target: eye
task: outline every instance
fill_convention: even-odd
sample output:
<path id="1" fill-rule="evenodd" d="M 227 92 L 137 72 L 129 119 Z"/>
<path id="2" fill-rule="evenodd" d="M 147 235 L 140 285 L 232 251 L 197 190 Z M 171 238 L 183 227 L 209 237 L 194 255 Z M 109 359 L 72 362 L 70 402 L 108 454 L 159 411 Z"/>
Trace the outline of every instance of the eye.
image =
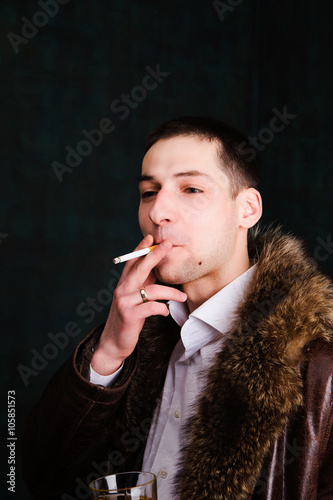
<path id="1" fill-rule="evenodd" d="M 145 191 L 140 194 L 141 198 L 142 199 L 146 199 L 151 197 L 155 195 L 157 193 L 154 191 Z"/>
<path id="2" fill-rule="evenodd" d="M 189 187 L 185 189 L 185 192 L 192 194 L 198 193 L 202 193 L 203 191 L 198 188 L 193 187 Z"/>

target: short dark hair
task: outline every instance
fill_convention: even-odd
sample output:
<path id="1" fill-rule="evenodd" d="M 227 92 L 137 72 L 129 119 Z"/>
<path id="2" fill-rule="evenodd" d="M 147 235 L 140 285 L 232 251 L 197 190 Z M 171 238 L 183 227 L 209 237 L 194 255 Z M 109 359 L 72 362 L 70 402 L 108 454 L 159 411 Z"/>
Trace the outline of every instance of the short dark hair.
<path id="1" fill-rule="evenodd" d="M 222 121 L 213 118 L 193 116 L 185 116 L 163 123 L 150 133 L 146 142 L 145 153 L 159 140 L 182 136 L 195 136 L 212 141 L 216 141 L 218 145 L 217 155 L 221 161 L 221 169 L 225 172 L 229 179 L 231 188 L 231 195 L 234 199 L 242 189 L 250 187 L 258 189 L 260 180 L 260 164 L 256 154 L 254 159 L 251 155 L 251 160 L 245 155 L 244 147 L 248 142 L 246 137 L 238 130 Z"/>

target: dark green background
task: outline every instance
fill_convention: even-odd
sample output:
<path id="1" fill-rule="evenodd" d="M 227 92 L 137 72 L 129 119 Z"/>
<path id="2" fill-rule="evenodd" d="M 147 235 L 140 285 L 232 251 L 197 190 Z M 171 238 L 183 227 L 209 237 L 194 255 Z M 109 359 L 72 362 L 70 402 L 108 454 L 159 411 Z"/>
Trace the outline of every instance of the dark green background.
<path id="1" fill-rule="evenodd" d="M 2 403 L 5 408 L 7 390 L 15 390 L 17 397 L 17 453 L 22 445 L 23 422 L 29 409 L 39 396 L 48 379 L 69 355 L 79 340 L 94 326 L 106 319 L 108 304 L 92 317 L 79 315 L 76 308 L 105 287 L 113 276 L 111 257 L 131 250 L 140 238 L 136 214 L 138 201 L 137 184 L 145 137 L 152 127 L 167 119 L 188 114 L 212 115 L 229 122 L 253 136 L 269 124 L 274 108 L 298 115 L 263 151 L 262 191 L 265 211 L 263 222 L 281 222 L 285 228 L 306 239 L 310 253 L 315 255 L 320 239 L 326 242 L 331 234 L 332 200 L 332 92 L 333 72 L 331 27 L 333 10 L 331 2 L 277 0 L 267 1 L 245 0 L 224 14 L 223 23 L 211 1 L 170 1 L 72 0 L 60 7 L 57 14 L 15 53 L 7 35 L 11 32 L 21 36 L 24 16 L 30 20 L 42 8 L 34 1 L 11 0 L 1 2 L 1 192 L 0 258 L 2 265 L 2 352 L 5 360 L 2 378 Z M 74 148 L 83 138 L 82 129 L 95 129 L 102 118 L 111 118 L 116 128 L 70 173 L 65 173 L 61 184 L 50 166 L 55 160 L 64 164 L 67 144 Z M 82 331 L 25 385 L 17 370 L 19 363 L 31 368 L 32 348 L 40 352 L 50 341 L 48 334 L 62 332 L 69 321 L 77 323 Z M 159 63 L 161 71 L 170 73 L 124 120 L 109 108 L 111 103 L 142 83 L 148 65 L 154 69 Z M 324 271 L 331 272 L 333 268 L 333 252 L 321 248 L 319 264 Z M 29 499 L 18 470 L 16 498 Z M 7 414 L 2 415 L 3 436 L 7 436 Z M 8 494 L 4 484 L 1 499 Z"/>

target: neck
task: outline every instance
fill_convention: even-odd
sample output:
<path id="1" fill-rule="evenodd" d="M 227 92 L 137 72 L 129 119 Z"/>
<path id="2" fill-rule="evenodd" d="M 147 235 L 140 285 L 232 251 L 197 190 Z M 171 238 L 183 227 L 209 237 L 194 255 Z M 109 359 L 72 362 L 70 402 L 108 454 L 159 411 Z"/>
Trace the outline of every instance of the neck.
<path id="1" fill-rule="evenodd" d="M 247 251 L 246 254 L 233 265 L 230 264 L 217 275 L 207 275 L 193 282 L 182 285 L 182 290 L 186 293 L 188 298 L 187 301 L 188 308 L 190 313 L 196 309 L 207 300 L 250 268 L 250 263 Z"/>

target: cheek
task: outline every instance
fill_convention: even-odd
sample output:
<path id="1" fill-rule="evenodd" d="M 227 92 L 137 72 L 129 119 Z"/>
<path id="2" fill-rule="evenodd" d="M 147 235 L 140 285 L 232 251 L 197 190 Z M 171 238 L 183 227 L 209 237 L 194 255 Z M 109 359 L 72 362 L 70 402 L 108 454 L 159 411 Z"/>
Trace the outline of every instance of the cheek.
<path id="1" fill-rule="evenodd" d="M 143 206 L 139 205 L 138 214 L 138 219 L 141 231 L 143 232 L 144 228 L 147 227 L 147 222 L 148 224 L 149 219 L 147 211 Z"/>
<path id="2" fill-rule="evenodd" d="M 194 220 L 195 224 L 194 223 L 193 230 L 198 225 L 200 225 L 200 231 L 206 232 L 211 231 L 216 231 L 217 228 L 225 223 L 226 216 L 228 216 L 225 211 L 225 210 L 207 203 L 207 205 L 201 210 L 197 210 L 193 215 Z"/>

